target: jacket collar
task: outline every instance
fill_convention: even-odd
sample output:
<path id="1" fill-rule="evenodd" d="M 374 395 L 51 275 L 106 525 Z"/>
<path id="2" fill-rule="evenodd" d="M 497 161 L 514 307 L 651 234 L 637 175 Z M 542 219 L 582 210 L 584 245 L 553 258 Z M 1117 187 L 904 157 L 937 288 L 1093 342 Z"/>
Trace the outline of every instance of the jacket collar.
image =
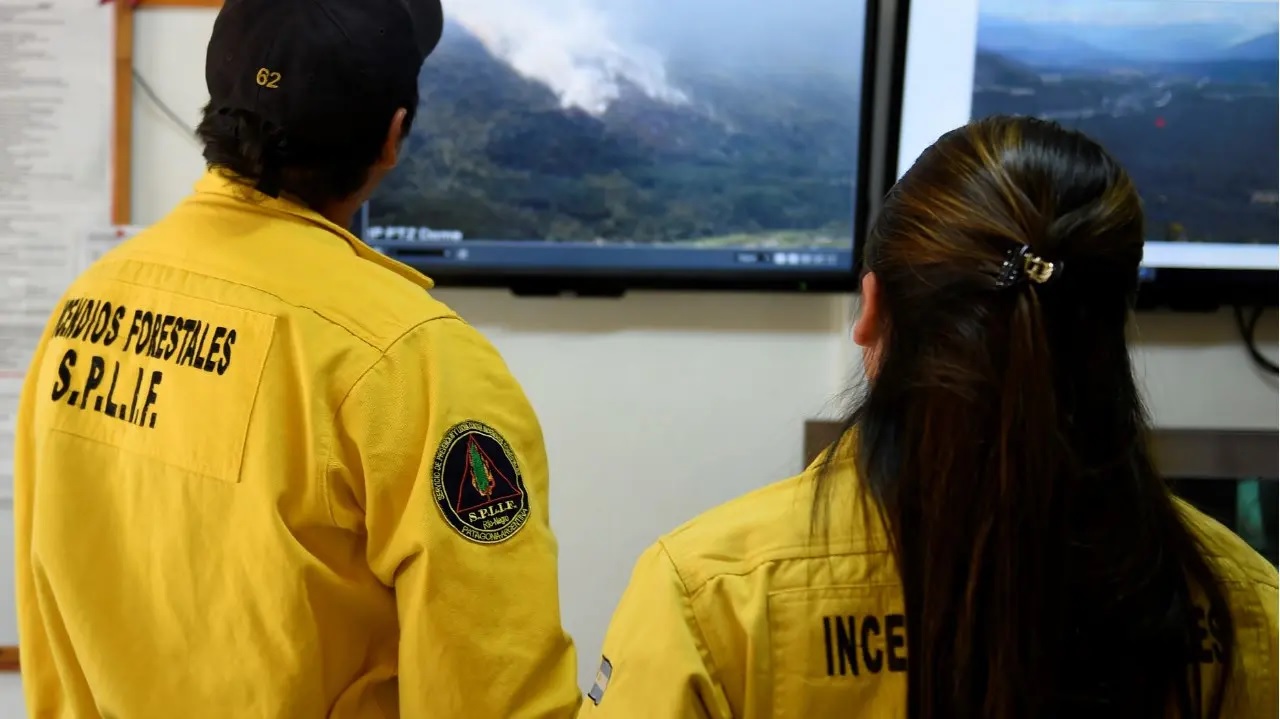
<path id="1" fill-rule="evenodd" d="M 384 255 L 363 242 L 348 230 L 336 224 L 314 211 L 300 204 L 284 198 L 273 198 L 236 179 L 230 174 L 216 170 L 209 170 L 195 186 L 196 195 L 204 194 L 221 196 L 242 204 L 251 205 L 258 210 L 289 215 L 314 225 L 343 240 L 357 256 L 381 266 L 428 290 L 434 286 L 433 280 L 410 267 Z"/>

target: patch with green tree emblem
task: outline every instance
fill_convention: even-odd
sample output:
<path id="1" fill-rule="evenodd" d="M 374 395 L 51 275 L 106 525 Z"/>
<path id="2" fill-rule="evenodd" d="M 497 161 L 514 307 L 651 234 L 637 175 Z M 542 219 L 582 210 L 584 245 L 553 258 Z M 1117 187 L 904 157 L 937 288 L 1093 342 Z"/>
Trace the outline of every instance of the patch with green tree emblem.
<path id="1" fill-rule="evenodd" d="M 483 544 L 500 543 L 512 537 L 526 524 L 530 512 L 529 499 L 515 454 L 505 439 L 493 428 L 479 421 L 469 420 L 455 425 L 446 432 L 437 451 L 433 467 L 433 496 L 446 521 L 465 538 Z"/>

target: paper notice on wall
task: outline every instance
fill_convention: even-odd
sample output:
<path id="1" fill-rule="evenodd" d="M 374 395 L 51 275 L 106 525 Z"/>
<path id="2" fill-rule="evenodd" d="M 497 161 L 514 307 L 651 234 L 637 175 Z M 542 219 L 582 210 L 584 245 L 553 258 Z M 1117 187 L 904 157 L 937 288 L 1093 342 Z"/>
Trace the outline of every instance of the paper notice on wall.
<path id="1" fill-rule="evenodd" d="M 81 250 L 79 271 L 83 271 L 116 246 L 140 232 L 143 228 L 136 226 L 117 226 L 97 229 L 89 231 Z"/>
<path id="2" fill-rule="evenodd" d="M 59 297 L 85 261 L 85 238 L 91 229 L 109 223 L 112 90 L 112 7 L 84 0 L 0 0 L 0 301 L 0 501 L 11 498 L 14 426 L 18 395 L 34 346 Z"/>

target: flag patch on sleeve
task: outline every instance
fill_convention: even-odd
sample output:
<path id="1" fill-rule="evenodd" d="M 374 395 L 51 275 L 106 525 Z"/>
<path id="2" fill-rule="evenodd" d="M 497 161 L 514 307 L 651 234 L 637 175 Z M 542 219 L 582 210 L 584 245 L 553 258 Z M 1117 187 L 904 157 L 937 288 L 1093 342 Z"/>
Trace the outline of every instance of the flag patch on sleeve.
<path id="1" fill-rule="evenodd" d="M 598 706 L 603 697 L 611 679 L 612 671 L 612 666 L 610 661 L 606 657 L 602 657 L 601 663 L 595 678 L 595 681 L 588 695 L 594 704 Z"/>

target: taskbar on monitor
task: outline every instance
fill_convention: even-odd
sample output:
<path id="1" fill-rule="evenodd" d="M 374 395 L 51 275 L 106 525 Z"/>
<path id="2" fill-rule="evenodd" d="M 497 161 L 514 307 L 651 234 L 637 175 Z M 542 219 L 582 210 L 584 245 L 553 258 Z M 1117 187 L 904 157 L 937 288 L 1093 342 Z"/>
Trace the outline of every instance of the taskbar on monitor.
<path id="1" fill-rule="evenodd" d="M 643 271 L 701 272 L 803 272 L 834 275 L 852 271 L 853 249 L 813 248 L 711 248 L 656 244 L 609 244 L 487 240 L 445 241 L 383 241 L 369 242 L 373 248 L 394 259 L 416 267 L 464 271 L 503 270 L 512 271 L 561 270 L 573 272 L 592 271 L 619 273 Z"/>

